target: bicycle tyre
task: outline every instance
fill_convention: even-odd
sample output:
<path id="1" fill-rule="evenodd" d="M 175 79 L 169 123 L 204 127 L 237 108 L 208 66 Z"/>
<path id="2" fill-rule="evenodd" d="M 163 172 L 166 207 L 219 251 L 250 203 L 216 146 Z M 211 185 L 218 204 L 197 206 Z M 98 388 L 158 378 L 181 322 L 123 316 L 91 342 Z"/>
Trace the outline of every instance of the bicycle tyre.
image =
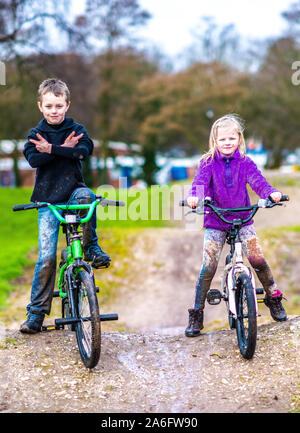
<path id="1" fill-rule="evenodd" d="M 252 359 L 256 348 L 257 332 L 257 321 L 255 301 L 251 279 L 247 274 L 244 273 L 239 276 L 237 283 L 236 303 L 237 313 L 237 318 L 235 322 L 238 344 L 242 356 L 246 359 Z"/>
<path id="2" fill-rule="evenodd" d="M 99 308 L 94 281 L 88 272 L 84 271 L 80 271 L 77 276 L 76 304 L 77 312 L 77 319 L 89 318 L 89 320 L 81 320 L 76 325 L 76 335 L 79 351 L 83 362 L 86 367 L 91 369 L 95 367 L 99 361 L 101 349 L 101 326 Z"/>

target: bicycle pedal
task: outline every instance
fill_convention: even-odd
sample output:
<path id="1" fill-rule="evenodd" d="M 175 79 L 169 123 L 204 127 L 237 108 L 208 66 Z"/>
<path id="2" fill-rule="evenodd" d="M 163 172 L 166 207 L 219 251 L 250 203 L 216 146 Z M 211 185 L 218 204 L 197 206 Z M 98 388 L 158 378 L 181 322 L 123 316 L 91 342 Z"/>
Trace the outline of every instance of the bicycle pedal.
<path id="1" fill-rule="evenodd" d="M 100 314 L 100 321 L 109 321 L 118 320 L 118 314 L 116 313 L 111 313 L 109 314 Z"/>
<path id="2" fill-rule="evenodd" d="M 94 259 L 91 263 L 91 266 L 95 269 L 105 269 L 109 267 L 110 265 L 110 261 L 108 261 L 101 265 L 96 265 L 94 261 Z"/>
<path id="3" fill-rule="evenodd" d="M 216 289 L 210 289 L 207 294 L 206 298 L 207 300 L 210 305 L 218 305 L 223 297 L 220 291 Z"/>
<path id="4" fill-rule="evenodd" d="M 54 325 L 49 325 L 45 326 L 43 325 L 41 328 L 41 332 L 49 332 L 51 331 L 61 329 L 56 326 Z"/>

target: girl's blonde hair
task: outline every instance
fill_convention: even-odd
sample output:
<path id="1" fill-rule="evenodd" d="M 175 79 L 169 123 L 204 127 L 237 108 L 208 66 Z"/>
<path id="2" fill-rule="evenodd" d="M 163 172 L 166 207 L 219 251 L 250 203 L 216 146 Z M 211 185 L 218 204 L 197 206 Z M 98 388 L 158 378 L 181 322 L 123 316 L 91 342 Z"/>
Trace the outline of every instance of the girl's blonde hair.
<path id="1" fill-rule="evenodd" d="M 209 140 L 209 148 L 208 152 L 204 154 L 200 159 L 208 162 L 209 158 L 211 163 L 215 155 L 216 149 L 216 143 L 218 128 L 221 127 L 225 127 L 233 124 L 239 136 L 239 143 L 238 148 L 240 153 L 242 157 L 246 154 L 246 146 L 244 137 L 243 133 L 244 129 L 244 121 L 236 114 L 226 114 L 214 122 L 211 128 Z"/>

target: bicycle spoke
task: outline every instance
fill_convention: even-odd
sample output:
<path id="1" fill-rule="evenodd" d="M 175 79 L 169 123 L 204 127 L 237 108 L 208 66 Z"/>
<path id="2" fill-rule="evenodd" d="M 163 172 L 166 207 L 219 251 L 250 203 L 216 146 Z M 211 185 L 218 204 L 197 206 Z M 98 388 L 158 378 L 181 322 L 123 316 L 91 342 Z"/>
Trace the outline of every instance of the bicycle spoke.
<path id="1" fill-rule="evenodd" d="M 90 333 L 88 333 L 83 324 L 83 321 L 81 321 L 81 324 L 83 332 L 85 337 L 82 342 L 84 346 L 87 353 L 90 354 L 91 352 L 91 337 Z"/>
<path id="2" fill-rule="evenodd" d="M 87 353 L 90 354 L 91 352 L 91 339 L 92 341 L 91 332 L 91 323 L 88 316 L 90 312 L 89 311 L 88 300 L 86 295 L 86 291 L 85 289 L 80 291 L 80 309 L 83 317 L 81 317 L 81 322 L 80 322 L 82 329 L 84 335 L 83 344 Z"/>

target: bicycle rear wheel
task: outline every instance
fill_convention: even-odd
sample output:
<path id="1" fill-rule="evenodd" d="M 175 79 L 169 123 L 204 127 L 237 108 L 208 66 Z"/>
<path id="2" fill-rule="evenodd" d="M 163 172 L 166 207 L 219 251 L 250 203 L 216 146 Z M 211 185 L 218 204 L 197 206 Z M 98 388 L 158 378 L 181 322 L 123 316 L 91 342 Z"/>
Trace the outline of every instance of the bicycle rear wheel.
<path id="1" fill-rule="evenodd" d="M 257 322 L 255 300 L 252 283 L 250 277 L 244 273 L 239 276 L 238 280 L 236 298 L 237 318 L 235 323 L 239 348 L 242 355 L 245 359 L 251 359 L 255 352 L 257 336 Z"/>
<path id="2" fill-rule="evenodd" d="M 98 301 L 96 294 L 96 290 L 93 279 L 87 271 L 80 271 L 77 276 L 77 292 L 76 296 L 77 304 L 77 316 L 80 321 L 76 325 L 76 336 L 80 354 L 83 362 L 87 368 L 92 368 L 96 366 L 100 358 L 101 344 L 101 326 Z"/>

